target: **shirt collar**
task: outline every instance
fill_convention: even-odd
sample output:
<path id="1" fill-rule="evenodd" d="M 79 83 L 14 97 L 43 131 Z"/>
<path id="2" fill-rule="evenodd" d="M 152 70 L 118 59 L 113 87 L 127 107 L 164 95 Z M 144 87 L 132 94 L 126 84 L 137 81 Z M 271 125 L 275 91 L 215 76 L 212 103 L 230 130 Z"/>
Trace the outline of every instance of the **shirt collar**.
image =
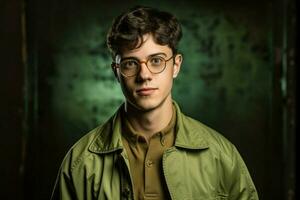
<path id="1" fill-rule="evenodd" d="M 142 133 L 136 131 L 133 127 L 129 121 L 126 117 L 124 110 L 122 110 L 121 113 L 122 127 L 123 129 L 122 134 L 131 144 L 135 144 L 140 140 L 146 140 L 143 135 Z M 174 105 L 173 104 L 172 111 L 172 116 L 170 121 L 165 128 L 164 128 L 160 131 L 154 134 L 152 137 L 156 137 L 159 136 L 162 138 L 166 136 L 164 135 L 171 133 L 173 130 L 176 124 L 176 110 Z"/>

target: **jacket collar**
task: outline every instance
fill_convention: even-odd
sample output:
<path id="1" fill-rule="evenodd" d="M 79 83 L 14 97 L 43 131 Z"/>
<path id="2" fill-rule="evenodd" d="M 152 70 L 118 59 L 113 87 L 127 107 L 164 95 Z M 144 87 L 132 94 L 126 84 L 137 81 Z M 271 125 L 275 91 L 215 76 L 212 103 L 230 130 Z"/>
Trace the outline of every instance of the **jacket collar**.
<path id="1" fill-rule="evenodd" d="M 121 135 L 121 109 L 123 109 L 124 104 L 122 104 L 117 111 L 104 125 L 97 129 L 96 137 L 95 138 L 92 142 L 89 147 L 90 152 L 105 154 L 103 153 L 110 153 L 116 151 L 122 151 L 124 147 L 123 147 Z"/>
<path id="2" fill-rule="evenodd" d="M 191 118 L 184 115 L 181 111 L 177 103 L 173 102 L 176 108 L 177 119 L 176 128 L 176 134 L 175 146 L 178 147 L 188 149 L 204 149 L 208 148 L 208 142 L 206 138 L 207 131 L 205 126 L 197 121 Z"/>
<path id="3" fill-rule="evenodd" d="M 207 131 L 205 126 L 193 119 L 186 116 L 181 112 L 179 107 L 175 101 L 173 101 L 174 106 L 175 104 L 177 118 L 176 125 L 176 133 L 175 146 L 180 148 L 197 150 L 198 149 L 204 149 L 208 148 L 208 142 L 205 137 Z M 123 147 L 121 135 L 121 109 L 123 109 L 124 103 L 113 116 L 101 127 L 97 129 L 97 133 L 95 138 L 90 145 L 89 148 L 91 152 L 103 154 L 118 151 L 122 151 L 124 147 Z"/>

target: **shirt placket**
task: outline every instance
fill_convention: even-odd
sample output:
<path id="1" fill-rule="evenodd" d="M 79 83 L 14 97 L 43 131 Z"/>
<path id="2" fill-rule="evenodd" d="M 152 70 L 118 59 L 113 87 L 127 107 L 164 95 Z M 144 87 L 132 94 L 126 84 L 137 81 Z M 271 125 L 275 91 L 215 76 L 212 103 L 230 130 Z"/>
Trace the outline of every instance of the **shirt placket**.
<path id="1" fill-rule="evenodd" d="M 159 156 L 162 152 L 163 151 L 161 143 L 161 134 L 158 134 L 150 139 L 148 149 L 146 154 L 144 167 L 145 171 L 145 192 L 144 197 L 145 195 L 145 200 L 152 200 L 159 199 L 159 194 L 158 187 L 162 187 L 160 185 L 156 185 L 160 183 L 158 174 L 160 162 Z"/>

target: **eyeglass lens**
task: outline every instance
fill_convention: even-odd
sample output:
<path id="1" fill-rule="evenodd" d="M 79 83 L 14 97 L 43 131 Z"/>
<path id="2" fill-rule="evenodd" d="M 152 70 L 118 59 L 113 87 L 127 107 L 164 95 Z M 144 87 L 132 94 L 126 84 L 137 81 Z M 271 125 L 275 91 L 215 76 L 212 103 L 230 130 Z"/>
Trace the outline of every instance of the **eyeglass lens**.
<path id="1" fill-rule="evenodd" d="M 132 76 L 137 74 L 140 69 L 141 65 L 142 62 L 139 61 L 135 59 L 124 59 L 120 64 L 121 71 L 124 75 L 128 76 Z M 147 60 L 146 65 L 151 72 L 154 73 L 159 73 L 163 71 L 166 65 L 166 60 L 163 58 L 159 56 L 153 56 L 155 57 L 151 57 Z"/>

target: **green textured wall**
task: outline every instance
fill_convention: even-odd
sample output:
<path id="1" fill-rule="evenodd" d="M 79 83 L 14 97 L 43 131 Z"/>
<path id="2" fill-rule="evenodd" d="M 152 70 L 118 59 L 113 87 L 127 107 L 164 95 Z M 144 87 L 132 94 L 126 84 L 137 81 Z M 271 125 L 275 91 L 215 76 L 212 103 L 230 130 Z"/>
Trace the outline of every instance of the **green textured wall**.
<path id="1" fill-rule="evenodd" d="M 40 174 L 44 174 L 43 169 L 50 171 L 51 177 L 47 180 L 36 179 L 36 183 L 41 182 L 38 196 L 48 196 L 58 167 L 64 154 L 71 145 L 88 131 L 105 121 L 123 101 L 123 96 L 110 68 L 111 59 L 105 44 L 105 36 L 113 18 L 123 10 L 137 4 L 155 6 L 174 13 L 182 23 L 183 35 L 179 50 L 184 56 L 181 72 L 175 82 L 173 93 L 174 98 L 181 106 L 184 112 L 216 129 L 229 139 L 237 146 L 246 162 L 262 199 L 273 199 L 268 187 L 268 170 L 266 145 L 270 132 L 271 95 L 272 87 L 272 33 L 270 9 L 268 1 L 249 1 L 245 2 L 231 1 L 232 3 L 216 1 L 163 1 L 128 1 L 124 2 L 114 1 L 92 1 L 88 3 L 81 1 L 71 2 L 50 1 L 42 3 L 35 1 L 31 20 L 35 22 L 35 26 L 31 30 L 32 35 L 36 35 L 38 47 L 33 50 L 37 55 L 37 66 L 39 70 L 39 102 L 40 122 L 39 126 L 41 142 L 37 146 L 37 150 L 42 150 L 35 162 L 40 164 Z M 48 160 L 43 157 L 43 153 L 50 154 L 54 164 L 49 167 Z"/>
<path id="2" fill-rule="evenodd" d="M 267 35 L 253 36 L 251 31 L 269 32 L 268 27 L 264 27 L 264 30 L 253 30 L 254 27 L 249 27 L 233 17 L 237 16 L 228 16 L 225 12 L 211 10 L 207 11 L 207 7 L 194 7 L 189 4 L 182 4 L 171 11 L 178 16 L 183 25 L 184 36 L 180 44 L 179 50 L 185 56 L 180 76 L 175 81 L 175 86 L 173 92 L 174 97 L 182 106 L 187 113 L 212 125 L 222 126 L 222 120 L 227 117 L 237 120 L 249 119 L 250 115 L 261 106 L 266 106 L 269 101 L 271 82 L 271 67 L 269 61 Z M 54 62 L 55 74 L 48 79 L 53 89 L 53 108 L 59 113 L 63 120 L 67 120 L 72 124 L 90 129 L 103 122 L 113 113 L 123 100 L 120 88 L 111 71 L 110 67 L 111 59 L 105 44 L 105 36 L 111 21 L 111 16 L 103 16 L 109 14 L 98 11 L 88 12 L 79 7 L 76 13 L 86 13 L 83 15 L 71 16 L 71 20 L 58 37 L 55 46 Z M 170 10 L 170 4 L 160 5 L 161 9 Z M 156 5 L 155 1 L 152 5 Z"/>

